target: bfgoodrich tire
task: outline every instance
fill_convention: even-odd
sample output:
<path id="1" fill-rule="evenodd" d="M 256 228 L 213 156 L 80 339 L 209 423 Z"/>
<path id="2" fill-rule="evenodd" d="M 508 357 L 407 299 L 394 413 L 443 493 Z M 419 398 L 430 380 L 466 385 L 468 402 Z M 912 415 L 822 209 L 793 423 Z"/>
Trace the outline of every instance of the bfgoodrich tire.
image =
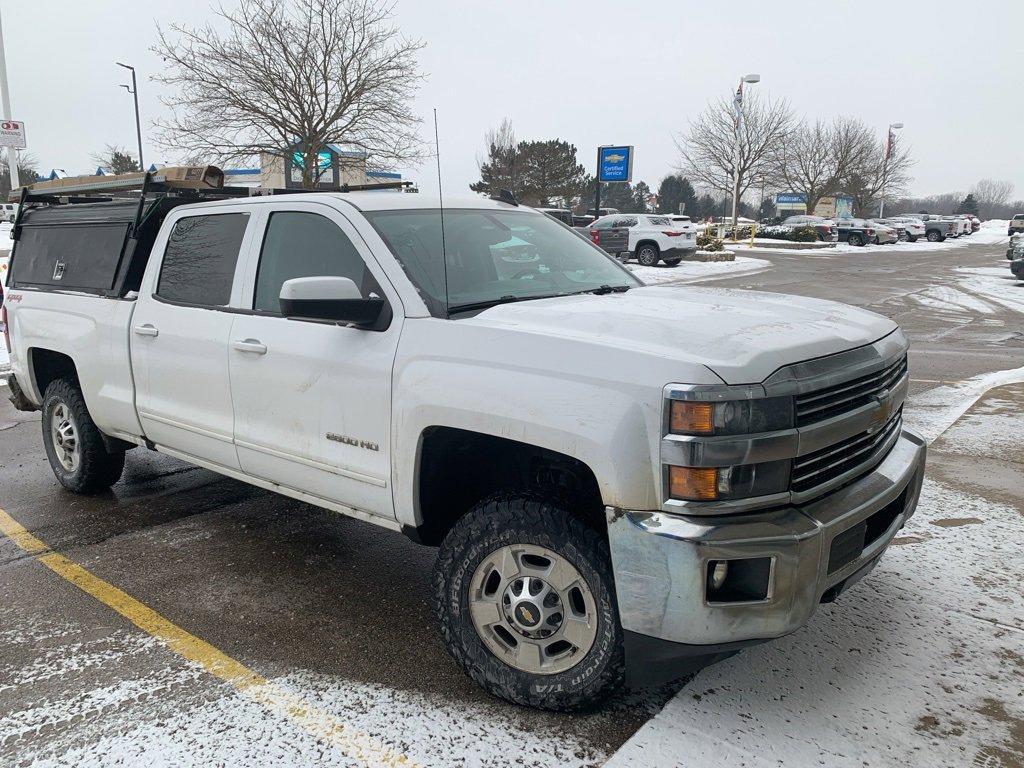
<path id="1" fill-rule="evenodd" d="M 593 707 L 622 683 L 624 671 L 623 637 L 617 611 L 609 548 L 600 534 L 557 504 L 533 496 L 499 496 L 481 502 L 455 525 L 441 545 L 434 571 L 435 607 L 445 645 L 455 660 L 473 680 L 494 695 L 517 704 L 565 712 Z"/>
<path id="2" fill-rule="evenodd" d="M 44 446 L 51 467 L 58 481 L 68 490 L 82 494 L 94 494 L 107 489 L 119 480 L 124 468 L 125 454 L 123 450 L 108 451 L 100 433 L 90 416 L 79 388 L 64 378 L 53 382 L 47 387 L 42 406 L 42 431 Z"/>

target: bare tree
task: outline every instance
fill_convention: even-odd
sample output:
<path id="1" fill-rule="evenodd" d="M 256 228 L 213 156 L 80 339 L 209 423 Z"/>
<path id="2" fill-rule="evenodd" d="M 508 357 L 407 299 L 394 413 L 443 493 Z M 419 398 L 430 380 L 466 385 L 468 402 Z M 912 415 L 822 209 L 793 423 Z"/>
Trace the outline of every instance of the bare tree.
<path id="1" fill-rule="evenodd" d="M 909 153 L 909 148 L 905 147 L 893 136 L 888 147 L 885 142 L 877 143 L 872 151 L 865 153 L 859 166 L 851 169 L 845 178 L 840 181 L 843 190 L 853 198 L 856 210 L 863 215 L 872 214 L 877 208 L 881 214 L 880 204 L 883 194 L 888 201 L 905 193 L 911 180 L 910 171 L 914 162 Z"/>
<path id="2" fill-rule="evenodd" d="M 303 187 L 314 188 L 321 173 L 317 157 L 329 143 L 347 144 L 364 151 L 384 168 L 398 161 L 417 161 L 423 154 L 418 128 L 421 121 L 409 107 L 422 79 L 416 55 L 424 43 L 403 37 L 392 23 L 393 6 L 374 0 L 241 0 L 233 11 L 218 7 L 214 13 L 228 24 L 223 34 L 209 24 L 198 29 L 175 24 L 167 31 L 158 27 L 158 42 L 152 49 L 166 62 L 167 70 L 153 79 L 173 87 L 176 94 L 164 100 L 170 115 L 157 123 L 162 146 L 195 159 L 246 160 L 262 153 L 283 157 L 297 151 L 303 159 Z"/>
<path id="3" fill-rule="evenodd" d="M 521 193 L 521 185 L 519 181 L 522 171 L 518 167 L 518 142 L 510 119 L 506 116 L 497 128 L 489 129 L 485 135 L 485 143 L 488 149 L 486 158 L 476 157 L 481 181 L 469 185 L 472 191 L 488 194 L 494 194 L 503 189 L 508 190 L 518 197 Z"/>
<path id="4" fill-rule="evenodd" d="M 752 93 L 744 96 L 741 119 L 737 122 L 732 99 L 726 99 L 710 102 L 703 112 L 691 122 L 686 133 L 676 138 L 676 144 L 682 157 L 677 169 L 692 180 L 694 185 L 732 196 L 734 180 L 738 177 L 740 198 L 764 172 L 767 162 L 785 142 L 793 126 L 793 116 L 788 103 L 783 100 L 764 100 Z"/>
<path id="5" fill-rule="evenodd" d="M 819 120 L 812 124 L 805 121 L 792 131 L 773 156 L 771 165 L 773 182 L 787 191 L 802 193 L 805 197 L 808 212 L 812 212 L 822 197 L 838 193 L 852 175 L 870 166 L 878 151 L 875 135 L 863 122 L 853 118 L 837 118 L 829 124 Z"/>
<path id="6" fill-rule="evenodd" d="M 970 190 L 978 202 L 979 209 L 981 218 L 991 218 L 995 216 L 998 209 L 1002 208 L 1009 199 L 1014 190 L 1014 185 L 1008 181 L 988 179 L 982 179 L 973 186 Z"/>

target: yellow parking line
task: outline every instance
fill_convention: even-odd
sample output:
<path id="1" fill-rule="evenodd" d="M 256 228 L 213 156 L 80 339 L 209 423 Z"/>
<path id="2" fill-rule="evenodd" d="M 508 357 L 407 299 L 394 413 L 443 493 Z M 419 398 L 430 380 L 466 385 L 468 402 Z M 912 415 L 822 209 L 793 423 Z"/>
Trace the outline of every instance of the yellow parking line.
<path id="1" fill-rule="evenodd" d="M 329 714 L 311 707 L 300 697 L 272 683 L 208 643 L 187 632 L 128 594 L 95 576 L 81 566 L 56 552 L 52 552 L 46 544 L 31 534 L 4 510 L 0 508 L 0 531 L 11 541 L 55 573 L 123 616 L 147 633 L 161 641 L 174 653 L 186 660 L 200 665 L 209 673 L 274 713 L 285 717 L 310 734 L 334 746 L 345 755 L 371 766 L 415 766 L 409 758 L 374 740 L 371 736 L 346 725 Z"/>

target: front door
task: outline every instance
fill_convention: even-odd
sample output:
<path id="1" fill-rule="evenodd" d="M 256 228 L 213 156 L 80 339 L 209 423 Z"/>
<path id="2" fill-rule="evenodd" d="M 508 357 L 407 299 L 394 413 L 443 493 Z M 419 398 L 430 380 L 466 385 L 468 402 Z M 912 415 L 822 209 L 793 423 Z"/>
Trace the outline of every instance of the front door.
<path id="1" fill-rule="evenodd" d="M 340 212 L 323 203 L 268 204 L 261 251 L 248 270 L 242 304 L 252 313 L 235 315 L 229 346 L 230 374 L 235 416 L 234 433 L 241 468 L 249 474 L 341 504 L 378 515 L 393 516 L 390 480 L 391 377 L 402 317 L 397 296 L 356 231 Z M 280 314 L 279 296 L 282 283 L 290 278 L 339 275 L 353 280 L 366 297 L 373 293 L 388 300 L 393 316 L 388 325 L 375 331 L 330 323 L 286 319 Z"/>
<path id="2" fill-rule="evenodd" d="M 237 471 L 239 465 L 233 441 L 233 418 L 228 363 L 228 342 L 234 315 L 229 312 L 235 279 L 236 265 L 250 219 L 248 212 L 228 212 L 183 217 L 173 221 L 157 277 L 146 277 L 132 319 L 129 337 L 138 413 L 146 437 L 156 444 Z"/>

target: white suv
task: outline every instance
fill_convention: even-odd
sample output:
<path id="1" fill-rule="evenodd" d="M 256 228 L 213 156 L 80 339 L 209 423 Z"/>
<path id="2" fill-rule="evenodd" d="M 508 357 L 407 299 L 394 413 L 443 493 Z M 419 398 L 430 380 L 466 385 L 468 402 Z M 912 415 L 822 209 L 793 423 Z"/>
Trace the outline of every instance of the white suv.
<path id="1" fill-rule="evenodd" d="M 628 228 L 629 234 L 629 250 L 624 256 L 625 262 L 634 257 L 643 266 L 653 266 L 662 261 L 669 266 L 676 266 L 686 257 L 696 252 L 696 228 L 690 222 L 674 221 L 666 215 L 648 214 L 617 214 L 600 218 L 590 225 L 591 229 L 602 229 L 612 227 Z"/>

